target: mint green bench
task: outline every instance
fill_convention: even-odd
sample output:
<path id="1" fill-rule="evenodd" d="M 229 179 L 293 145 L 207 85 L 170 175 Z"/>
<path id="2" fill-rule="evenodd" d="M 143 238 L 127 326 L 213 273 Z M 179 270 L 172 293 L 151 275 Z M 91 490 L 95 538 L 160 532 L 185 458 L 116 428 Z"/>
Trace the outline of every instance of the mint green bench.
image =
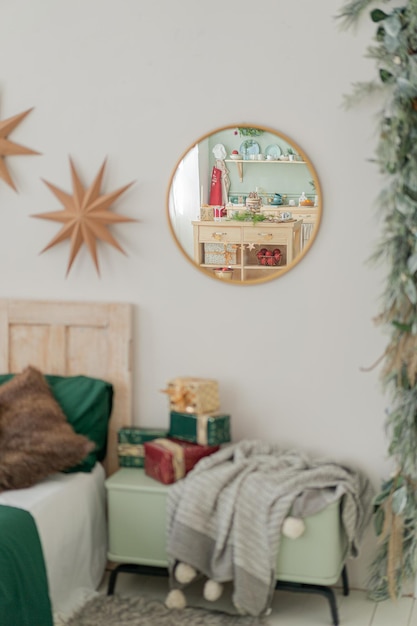
<path id="1" fill-rule="evenodd" d="M 166 575 L 168 562 L 166 551 L 166 497 L 169 487 L 147 476 L 143 469 L 131 468 L 122 468 L 106 480 L 108 504 L 109 544 L 108 553 L 108 560 L 119 564 L 111 573 L 108 586 L 108 595 L 113 594 L 118 573 L 123 572 L 133 572 L 157 575 Z M 333 622 L 337 626 L 339 622 L 336 600 L 332 587 L 342 577 L 343 591 L 346 596 L 349 592 L 347 574 L 345 564 L 347 549 L 347 541 L 340 518 L 340 501 L 329 505 L 321 512 L 304 519 L 306 528 L 304 534 L 296 540 L 282 537 L 276 568 L 276 589 L 322 594 L 329 601 Z"/>

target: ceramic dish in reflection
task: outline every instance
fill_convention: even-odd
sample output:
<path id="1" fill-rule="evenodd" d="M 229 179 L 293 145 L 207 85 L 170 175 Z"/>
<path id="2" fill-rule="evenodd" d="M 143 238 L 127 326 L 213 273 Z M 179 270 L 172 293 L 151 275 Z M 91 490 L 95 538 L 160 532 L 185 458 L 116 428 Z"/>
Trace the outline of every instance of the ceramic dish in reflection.
<path id="1" fill-rule="evenodd" d="M 243 156 L 247 158 L 251 156 L 252 155 L 256 155 L 260 154 L 260 148 L 259 144 L 255 141 L 251 139 L 249 139 L 244 141 L 241 145 L 239 149 L 239 151 Z"/>
<path id="2" fill-rule="evenodd" d="M 277 144 L 270 144 L 265 150 L 265 154 L 267 158 L 272 156 L 272 159 L 277 159 L 281 156 L 282 152 L 280 148 Z"/>

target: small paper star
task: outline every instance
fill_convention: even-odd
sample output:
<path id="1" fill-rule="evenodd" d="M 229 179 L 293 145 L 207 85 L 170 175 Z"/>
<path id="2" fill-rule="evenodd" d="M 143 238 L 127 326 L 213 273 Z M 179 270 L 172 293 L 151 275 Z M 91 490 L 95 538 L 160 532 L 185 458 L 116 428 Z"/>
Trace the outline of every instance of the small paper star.
<path id="1" fill-rule="evenodd" d="M 255 249 L 256 244 L 252 243 L 250 243 L 247 245 L 247 249 L 250 250 L 250 251 Z"/>
<path id="2" fill-rule="evenodd" d="M 16 191 L 18 191 L 8 171 L 5 161 L 5 157 L 19 155 L 36 155 L 40 153 L 10 141 L 8 138 L 9 133 L 16 128 L 21 121 L 33 110 L 31 109 L 24 112 L 7 119 L 0 122 L 0 178 L 3 180 Z"/>
<path id="3" fill-rule="evenodd" d="M 61 210 L 31 216 L 63 223 L 61 230 L 41 252 L 42 253 L 66 239 L 70 239 L 71 243 L 70 256 L 66 274 L 67 276 L 75 259 L 82 245 L 86 244 L 92 258 L 98 274 L 100 274 L 97 255 L 96 243 L 97 239 L 104 241 L 116 248 L 124 254 L 126 253 L 107 229 L 109 225 L 122 222 L 133 222 L 137 220 L 123 216 L 119 216 L 111 212 L 109 208 L 117 198 L 127 190 L 133 183 L 127 185 L 111 193 L 100 195 L 100 189 L 106 163 L 105 160 L 95 179 L 88 189 L 84 189 L 71 159 L 70 161 L 73 191 L 73 195 L 68 194 L 46 181 L 44 182 L 65 207 Z"/>

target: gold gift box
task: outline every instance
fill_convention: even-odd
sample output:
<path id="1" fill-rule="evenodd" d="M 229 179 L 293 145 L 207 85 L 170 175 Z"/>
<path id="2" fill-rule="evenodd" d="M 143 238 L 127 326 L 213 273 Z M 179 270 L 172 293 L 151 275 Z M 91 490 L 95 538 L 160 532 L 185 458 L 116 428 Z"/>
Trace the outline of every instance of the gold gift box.
<path id="1" fill-rule="evenodd" d="M 208 205 L 204 205 L 200 207 L 200 220 L 203 221 L 213 221 L 214 219 L 214 211 L 213 206 Z"/>
<path id="2" fill-rule="evenodd" d="M 179 377 L 169 381 L 167 388 L 164 392 L 168 394 L 170 399 L 170 410 L 174 411 L 199 414 L 218 410 L 220 406 L 218 383 L 215 379 L 206 379 L 194 377 Z"/>

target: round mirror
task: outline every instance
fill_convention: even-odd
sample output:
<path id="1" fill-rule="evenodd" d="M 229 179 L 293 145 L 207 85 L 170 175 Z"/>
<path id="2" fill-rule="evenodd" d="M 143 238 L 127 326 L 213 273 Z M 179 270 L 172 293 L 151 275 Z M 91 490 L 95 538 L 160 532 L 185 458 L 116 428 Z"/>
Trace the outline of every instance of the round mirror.
<path id="1" fill-rule="evenodd" d="M 277 278 L 293 267 L 304 257 L 316 237 L 321 217 L 321 192 L 317 175 L 305 152 L 290 138 L 267 127 L 225 126 L 202 137 L 181 156 L 171 178 L 168 191 L 168 214 L 171 231 L 182 252 L 197 268 L 211 278 L 235 284 L 253 284 Z"/>

